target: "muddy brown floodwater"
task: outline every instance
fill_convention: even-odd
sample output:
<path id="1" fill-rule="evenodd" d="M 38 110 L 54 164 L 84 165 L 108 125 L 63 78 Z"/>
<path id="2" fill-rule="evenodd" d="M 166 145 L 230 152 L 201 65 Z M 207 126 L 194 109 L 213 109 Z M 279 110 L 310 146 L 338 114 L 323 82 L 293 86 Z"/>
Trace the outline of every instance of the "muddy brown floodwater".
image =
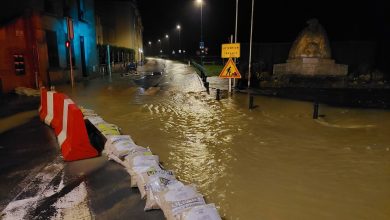
<path id="1" fill-rule="evenodd" d="M 111 80 L 105 79 L 97 79 L 84 84 L 80 84 L 72 90 L 66 86 L 58 89 L 67 92 L 78 104 L 95 110 L 105 119 L 120 126 L 125 134 L 130 134 L 141 146 L 149 146 L 155 154 L 158 154 L 166 167 L 175 170 L 179 179 L 187 183 L 195 183 L 206 197 L 206 201 L 216 203 L 222 216 L 228 220 L 238 219 L 287 220 L 338 219 L 349 220 L 367 219 L 386 220 L 390 219 L 390 111 L 376 110 L 337 108 L 321 105 L 319 113 L 325 116 L 318 120 L 312 120 L 312 103 L 295 101 L 268 97 L 256 97 L 255 102 L 259 107 L 251 111 L 247 109 L 247 96 L 238 94 L 232 98 L 215 101 L 214 97 L 206 94 L 193 70 L 185 65 L 174 62 L 158 60 L 167 69 L 158 88 L 141 88 L 134 84 L 130 77 L 121 77 L 114 75 Z"/>

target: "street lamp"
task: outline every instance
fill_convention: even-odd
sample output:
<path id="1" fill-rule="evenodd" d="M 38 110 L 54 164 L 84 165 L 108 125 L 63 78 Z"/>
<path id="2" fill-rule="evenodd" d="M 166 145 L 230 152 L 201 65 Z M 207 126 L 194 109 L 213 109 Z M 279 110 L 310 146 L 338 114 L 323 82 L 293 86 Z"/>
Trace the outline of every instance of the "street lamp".
<path id="1" fill-rule="evenodd" d="M 165 38 L 167 41 L 167 48 L 168 54 L 170 50 L 169 39 L 169 35 L 167 34 L 166 33 Z"/>
<path id="2" fill-rule="evenodd" d="M 179 36 L 179 47 L 178 50 L 180 54 L 181 46 L 181 26 L 179 25 L 177 25 L 176 28 L 178 30 Z"/>
<path id="3" fill-rule="evenodd" d="M 196 0 L 197 5 L 199 5 L 201 10 L 201 32 L 200 41 L 203 42 L 203 4 L 204 4 L 203 0 Z"/>
<path id="4" fill-rule="evenodd" d="M 160 53 L 162 53 L 162 49 L 161 40 L 159 38 L 158 40 L 160 51 Z"/>
<path id="5" fill-rule="evenodd" d="M 150 54 L 148 55 L 152 55 L 152 42 L 150 41 L 148 42 L 149 48 L 149 52 Z"/>

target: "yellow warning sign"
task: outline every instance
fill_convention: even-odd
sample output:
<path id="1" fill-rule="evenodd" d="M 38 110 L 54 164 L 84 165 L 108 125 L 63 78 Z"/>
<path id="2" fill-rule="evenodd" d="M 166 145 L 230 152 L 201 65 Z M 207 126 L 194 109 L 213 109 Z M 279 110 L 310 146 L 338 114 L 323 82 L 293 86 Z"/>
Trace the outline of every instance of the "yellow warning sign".
<path id="1" fill-rule="evenodd" d="M 219 76 L 219 77 L 224 78 L 241 78 L 241 74 L 239 72 L 234 62 L 230 57 L 229 59 Z"/>
<path id="2" fill-rule="evenodd" d="M 222 44 L 221 57 L 224 58 L 239 58 L 240 56 L 240 43 L 232 43 L 230 44 Z"/>

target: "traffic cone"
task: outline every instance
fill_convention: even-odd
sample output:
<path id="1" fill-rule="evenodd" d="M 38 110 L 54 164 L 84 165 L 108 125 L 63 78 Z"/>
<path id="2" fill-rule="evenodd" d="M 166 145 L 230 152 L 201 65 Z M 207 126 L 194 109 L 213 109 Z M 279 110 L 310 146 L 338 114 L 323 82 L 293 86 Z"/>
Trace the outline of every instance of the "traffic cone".
<path id="1" fill-rule="evenodd" d="M 65 99 L 64 103 L 63 118 L 63 123 L 62 130 L 59 135 L 58 139 L 61 149 L 62 154 L 65 161 L 72 161 L 90 158 L 98 156 L 98 152 L 90 143 L 83 116 L 81 111 L 73 101 L 69 99 Z"/>

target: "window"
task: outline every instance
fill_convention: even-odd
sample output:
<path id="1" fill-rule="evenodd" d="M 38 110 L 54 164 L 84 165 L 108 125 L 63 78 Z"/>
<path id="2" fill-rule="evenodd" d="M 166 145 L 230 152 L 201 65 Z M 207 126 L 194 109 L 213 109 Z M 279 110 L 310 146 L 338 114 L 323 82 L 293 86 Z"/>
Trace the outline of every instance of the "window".
<path id="1" fill-rule="evenodd" d="M 24 55 L 22 54 L 14 54 L 13 56 L 14 60 L 14 64 L 15 70 L 16 75 L 25 75 L 25 68 Z"/>
<path id="2" fill-rule="evenodd" d="M 59 66 L 58 44 L 57 39 L 57 35 L 55 31 L 46 30 L 46 38 L 48 54 L 49 68 L 58 68 Z"/>
<path id="3" fill-rule="evenodd" d="M 85 20 L 85 4 L 84 0 L 77 0 L 78 10 L 78 14 L 79 20 Z"/>

